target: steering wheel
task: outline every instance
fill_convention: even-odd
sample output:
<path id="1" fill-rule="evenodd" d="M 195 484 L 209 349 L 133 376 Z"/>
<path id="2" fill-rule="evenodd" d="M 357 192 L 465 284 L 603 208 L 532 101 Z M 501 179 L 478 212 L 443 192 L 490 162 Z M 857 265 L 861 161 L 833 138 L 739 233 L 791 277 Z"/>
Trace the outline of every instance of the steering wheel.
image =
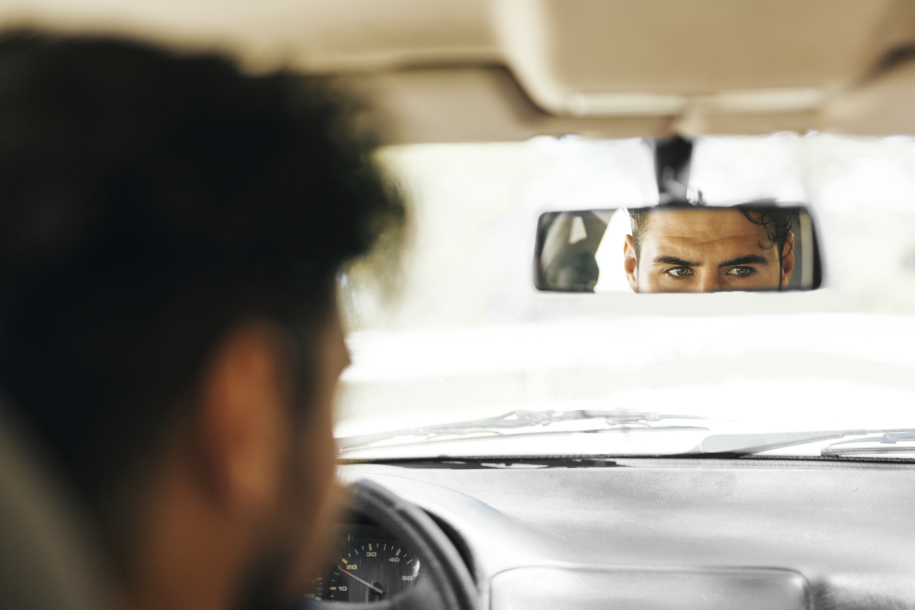
<path id="1" fill-rule="evenodd" d="M 448 610 L 476 610 L 479 597 L 474 583 L 466 565 L 451 542 L 428 514 L 413 504 L 402 499 L 382 486 L 369 480 L 360 480 L 352 485 L 351 506 L 354 511 L 368 515 L 375 521 L 410 546 L 412 552 L 422 559 L 422 574 L 413 587 L 391 599 L 373 603 L 339 604 L 332 602 L 314 602 L 306 607 L 310 610 Z"/>

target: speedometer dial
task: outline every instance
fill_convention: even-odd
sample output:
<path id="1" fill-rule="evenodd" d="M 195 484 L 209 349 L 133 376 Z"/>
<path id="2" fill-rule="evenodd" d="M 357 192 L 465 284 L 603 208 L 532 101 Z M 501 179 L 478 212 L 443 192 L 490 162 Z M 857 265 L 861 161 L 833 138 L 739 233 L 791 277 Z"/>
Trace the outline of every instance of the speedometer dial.
<path id="1" fill-rule="evenodd" d="M 324 586 L 324 599 L 337 601 L 368 602 L 385 600 L 413 585 L 420 573 L 420 563 L 418 558 L 412 556 L 404 546 L 395 541 L 376 538 L 351 538 L 345 547 Z"/>

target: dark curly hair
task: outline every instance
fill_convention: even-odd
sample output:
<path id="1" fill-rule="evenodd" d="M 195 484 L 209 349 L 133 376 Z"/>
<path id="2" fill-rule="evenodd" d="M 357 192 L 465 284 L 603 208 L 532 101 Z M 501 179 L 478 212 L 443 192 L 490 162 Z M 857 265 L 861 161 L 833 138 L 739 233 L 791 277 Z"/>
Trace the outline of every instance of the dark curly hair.
<path id="1" fill-rule="evenodd" d="M 733 207 L 741 212 L 750 222 L 765 227 L 767 243 L 760 243 L 761 248 L 770 248 L 776 245 L 780 263 L 789 252 L 785 252 L 786 240 L 794 225 L 799 208 L 793 207 L 781 207 L 770 201 L 756 201 L 742 204 Z M 681 203 L 681 204 L 629 209 L 631 233 L 637 259 L 640 255 L 640 241 L 648 218 L 653 212 L 690 209 L 716 209 L 702 207 L 697 205 Z"/>
<path id="2" fill-rule="evenodd" d="M 264 317 L 302 330 L 322 323 L 333 301 L 335 275 L 345 262 L 366 252 L 379 236 L 403 225 L 405 213 L 401 199 L 373 162 L 375 138 L 354 128 L 361 105 L 326 82 L 281 71 L 259 76 L 245 75 L 231 60 L 216 55 L 182 54 L 127 41 L 16 32 L 0 37 L 0 388 L 10 404 L 52 454 L 80 493 L 98 505 L 151 453 L 179 398 L 193 384 L 210 349 L 233 324 L 248 316 Z"/>

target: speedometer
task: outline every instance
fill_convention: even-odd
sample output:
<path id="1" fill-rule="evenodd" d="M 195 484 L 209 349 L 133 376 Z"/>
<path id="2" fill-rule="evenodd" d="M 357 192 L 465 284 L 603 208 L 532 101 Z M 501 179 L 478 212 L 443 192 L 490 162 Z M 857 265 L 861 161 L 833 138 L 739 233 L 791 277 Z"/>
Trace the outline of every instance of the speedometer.
<path id="1" fill-rule="evenodd" d="M 324 599 L 337 601 L 368 602 L 385 600 L 402 591 L 413 586 L 420 573 L 420 560 L 411 555 L 408 549 L 396 540 L 379 537 L 361 537 L 357 534 L 348 537 L 328 578 L 324 580 Z M 371 531 L 377 528 L 363 528 Z"/>
<path id="2" fill-rule="evenodd" d="M 344 550 L 325 584 L 324 598 L 328 600 L 369 602 L 384 600 L 412 586 L 419 574 L 420 562 L 397 542 L 380 539 L 353 540 Z"/>

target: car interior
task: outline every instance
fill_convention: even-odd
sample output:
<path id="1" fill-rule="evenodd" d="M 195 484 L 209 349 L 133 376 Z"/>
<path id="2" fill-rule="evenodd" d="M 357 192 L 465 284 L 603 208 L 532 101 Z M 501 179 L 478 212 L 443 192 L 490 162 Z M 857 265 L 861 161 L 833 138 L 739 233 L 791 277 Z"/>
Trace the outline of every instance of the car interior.
<path id="1" fill-rule="evenodd" d="M 327 75 L 369 101 L 387 147 L 521 143 L 540 138 L 640 142 L 658 191 L 655 201 L 558 203 L 525 217 L 522 282 L 545 307 L 591 315 L 610 311 L 624 328 L 631 316 L 679 315 L 669 328 L 699 319 L 779 325 L 778 315 L 837 315 L 844 295 L 830 292 L 833 252 L 843 248 L 814 201 L 761 198 L 708 202 L 690 190 L 690 157 L 670 150 L 716 138 L 751 138 L 777 134 L 833 134 L 868 140 L 915 135 L 915 3 L 905 0 L 468 0 L 462 2 L 271 0 L 252 3 L 126 0 L 4 0 L 0 5 L 2 25 L 134 37 L 192 50 L 229 52 L 254 73 L 282 68 L 306 75 Z M 303 608 L 480 609 L 800 609 L 915 608 L 915 421 L 906 413 L 915 378 L 907 326 L 898 332 L 874 322 L 867 332 L 889 345 L 878 355 L 845 341 L 849 359 L 807 358 L 799 347 L 794 369 L 767 368 L 760 376 L 816 380 L 831 375 L 882 384 L 898 394 L 901 420 L 873 426 L 853 426 L 838 415 L 788 429 L 717 430 L 658 385 L 657 404 L 635 404 L 621 414 L 591 400 L 555 411 L 532 406 L 495 416 L 473 410 L 474 384 L 462 395 L 439 372 L 428 372 L 429 385 L 442 378 L 440 393 L 409 396 L 396 381 L 376 386 L 416 411 L 445 410 L 427 397 L 460 394 L 468 405 L 466 416 L 412 421 L 408 413 L 379 429 L 388 401 L 366 399 L 375 419 L 365 426 L 341 429 L 338 477 L 351 488 L 350 509 L 323 574 L 303 601 Z M 728 212 L 766 233 L 773 210 L 791 217 L 792 262 L 772 286 L 738 294 L 634 295 L 621 272 L 631 210 L 666 205 L 668 211 Z M 108 605 L 91 546 L 31 451 L 9 436 L 0 425 L 0 548 L 31 548 L 30 556 L 0 552 L 0 607 L 28 597 L 36 608 L 89 609 Z M 638 343 L 639 329 L 593 345 L 594 330 L 574 326 L 554 344 L 610 353 L 615 340 Z M 711 368 L 743 365 L 744 354 L 724 349 L 697 355 Z M 468 359 L 508 358 L 496 343 L 469 340 Z M 775 262 L 744 256 L 730 266 L 740 278 L 753 265 L 782 265 L 781 244 Z M 602 444 L 611 433 L 634 445 L 650 429 L 661 449 Z M 812 391 L 803 398 L 824 411 L 843 409 L 832 396 Z M 760 382 L 753 399 L 766 408 L 777 390 Z M 800 319 L 785 326 L 789 342 L 813 323 Z M 719 396 L 721 419 L 740 399 L 724 391 Z M 814 454 L 796 454 L 792 447 L 817 442 Z M 910 316 L 912 301 L 903 301 L 893 315 Z M 411 356 L 419 370 L 435 353 Z M 574 366 L 591 367 L 589 356 L 571 357 Z M 692 272 L 681 256 L 667 266 Z M 561 440 L 547 434 L 553 425 L 565 430 Z M 345 397 L 356 395 L 358 369 Z M 582 393 L 587 382 L 568 373 Z M 440 349 L 460 353 L 447 339 Z M 852 450 L 864 438 L 868 451 Z"/>

